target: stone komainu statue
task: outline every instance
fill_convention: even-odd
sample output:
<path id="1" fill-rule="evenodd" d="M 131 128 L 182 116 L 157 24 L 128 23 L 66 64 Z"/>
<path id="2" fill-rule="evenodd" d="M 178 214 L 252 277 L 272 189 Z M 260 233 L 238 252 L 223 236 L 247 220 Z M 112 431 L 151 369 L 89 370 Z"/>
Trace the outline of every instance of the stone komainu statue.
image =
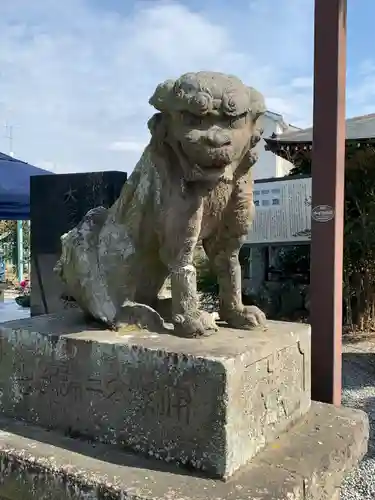
<path id="1" fill-rule="evenodd" d="M 101 207 L 90 210 L 77 227 L 61 237 L 62 255 L 55 269 L 65 283 L 66 288 L 86 314 L 113 328 L 126 317 L 126 321 L 149 326 L 150 318 L 169 319 L 177 335 L 198 336 L 216 328 L 213 317 L 199 308 L 196 286 L 196 272 L 193 261 L 195 247 L 200 240 L 218 276 L 220 299 L 220 318 L 233 328 L 251 328 L 265 322 L 264 314 L 254 306 L 243 306 L 241 298 L 241 271 L 238 258 L 240 248 L 249 230 L 254 211 L 250 170 L 257 158 L 253 149 L 262 136 L 258 118 L 265 112 L 264 98 L 255 89 L 246 86 L 236 77 L 214 72 L 186 73 L 175 81 L 169 80 L 157 87 L 149 102 L 159 111 L 149 120 L 151 139 L 115 204 L 108 209 Z M 158 314 L 163 308 L 158 293 L 170 275 L 172 299 L 168 301 L 170 309 Z"/>

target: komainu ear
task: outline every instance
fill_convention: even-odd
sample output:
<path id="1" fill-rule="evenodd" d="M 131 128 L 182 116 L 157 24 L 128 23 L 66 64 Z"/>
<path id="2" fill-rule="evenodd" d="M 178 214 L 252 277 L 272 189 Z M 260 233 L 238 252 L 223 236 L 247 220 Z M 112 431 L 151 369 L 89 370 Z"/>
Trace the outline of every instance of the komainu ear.
<path id="1" fill-rule="evenodd" d="M 248 87 L 250 98 L 251 103 L 249 112 L 250 111 L 252 116 L 254 120 L 255 121 L 266 112 L 266 106 L 264 98 L 262 94 L 258 91 L 252 87 Z"/>
<path id="2" fill-rule="evenodd" d="M 162 166 L 166 167 L 169 162 L 165 160 L 169 157 L 169 148 L 167 145 L 168 126 L 170 115 L 166 113 L 157 113 L 152 116 L 148 122 L 148 127 L 150 131 L 151 135 L 150 147 L 155 154 L 158 159 L 155 164 L 155 165 L 159 170 Z"/>
<path id="3" fill-rule="evenodd" d="M 263 133 L 263 129 L 259 127 L 256 126 L 251 137 L 250 142 L 250 149 L 252 149 L 258 144 L 262 137 Z"/>
<path id="4" fill-rule="evenodd" d="M 156 113 L 149 119 L 148 123 L 148 127 L 150 131 L 152 138 L 151 143 L 154 148 L 158 149 L 164 142 L 166 138 L 167 134 L 167 123 L 168 117 L 163 113 Z"/>

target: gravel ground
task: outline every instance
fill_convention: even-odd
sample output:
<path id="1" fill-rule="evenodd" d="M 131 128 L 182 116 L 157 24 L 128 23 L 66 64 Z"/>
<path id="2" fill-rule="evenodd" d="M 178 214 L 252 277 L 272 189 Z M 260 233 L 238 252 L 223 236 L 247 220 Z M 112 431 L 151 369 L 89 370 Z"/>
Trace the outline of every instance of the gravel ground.
<path id="1" fill-rule="evenodd" d="M 375 340 L 352 345 L 345 345 L 343 349 L 343 403 L 344 405 L 364 410 L 368 414 L 370 422 L 370 432 L 369 449 L 368 453 L 357 468 L 347 477 L 342 486 L 341 500 L 375 500 Z"/>

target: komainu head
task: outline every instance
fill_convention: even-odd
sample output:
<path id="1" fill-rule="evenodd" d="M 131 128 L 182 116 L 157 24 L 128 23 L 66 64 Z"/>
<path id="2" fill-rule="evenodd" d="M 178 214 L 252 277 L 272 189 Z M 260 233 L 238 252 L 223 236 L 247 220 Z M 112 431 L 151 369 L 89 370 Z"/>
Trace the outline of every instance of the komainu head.
<path id="1" fill-rule="evenodd" d="M 190 181 L 219 179 L 230 169 L 233 174 L 241 162 L 248 156 L 250 151 L 260 139 L 261 133 L 258 120 L 265 111 L 265 105 L 263 97 L 258 91 L 245 85 L 237 77 L 214 72 L 186 73 L 175 81 L 168 80 L 157 87 L 149 102 L 159 112 L 150 119 L 149 126 L 155 145 L 168 144 L 178 156 L 185 179 Z"/>

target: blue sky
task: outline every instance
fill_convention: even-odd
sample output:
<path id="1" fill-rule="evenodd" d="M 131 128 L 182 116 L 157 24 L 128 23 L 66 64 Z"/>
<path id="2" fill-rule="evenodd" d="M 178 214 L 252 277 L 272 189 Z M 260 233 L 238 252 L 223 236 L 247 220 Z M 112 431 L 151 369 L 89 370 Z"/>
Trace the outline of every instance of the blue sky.
<path id="1" fill-rule="evenodd" d="M 15 155 L 34 164 L 60 172 L 83 171 L 110 169 L 131 171 L 148 139 L 146 123 L 153 110 L 146 104 L 156 85 L 165 79 L 179 76 L 182 72 L 206 69 L 230 72 L 264 93 L 269 109 L 282 113 L 287 121 L 300 126 L 311 125 L 313 45 L 313 0 L 205 0 L 168 1 L 148 0 L 140 2 L 126 0 L 0 0 L 0 150 L 8 152 L 9 146 L 4 127 L 6 121 L 13 125 Z M 373 53 L 375 6 L 374 0 L 348 0 L 348 67 L 347 116 L 375 112 L 375 57 Z"/>

